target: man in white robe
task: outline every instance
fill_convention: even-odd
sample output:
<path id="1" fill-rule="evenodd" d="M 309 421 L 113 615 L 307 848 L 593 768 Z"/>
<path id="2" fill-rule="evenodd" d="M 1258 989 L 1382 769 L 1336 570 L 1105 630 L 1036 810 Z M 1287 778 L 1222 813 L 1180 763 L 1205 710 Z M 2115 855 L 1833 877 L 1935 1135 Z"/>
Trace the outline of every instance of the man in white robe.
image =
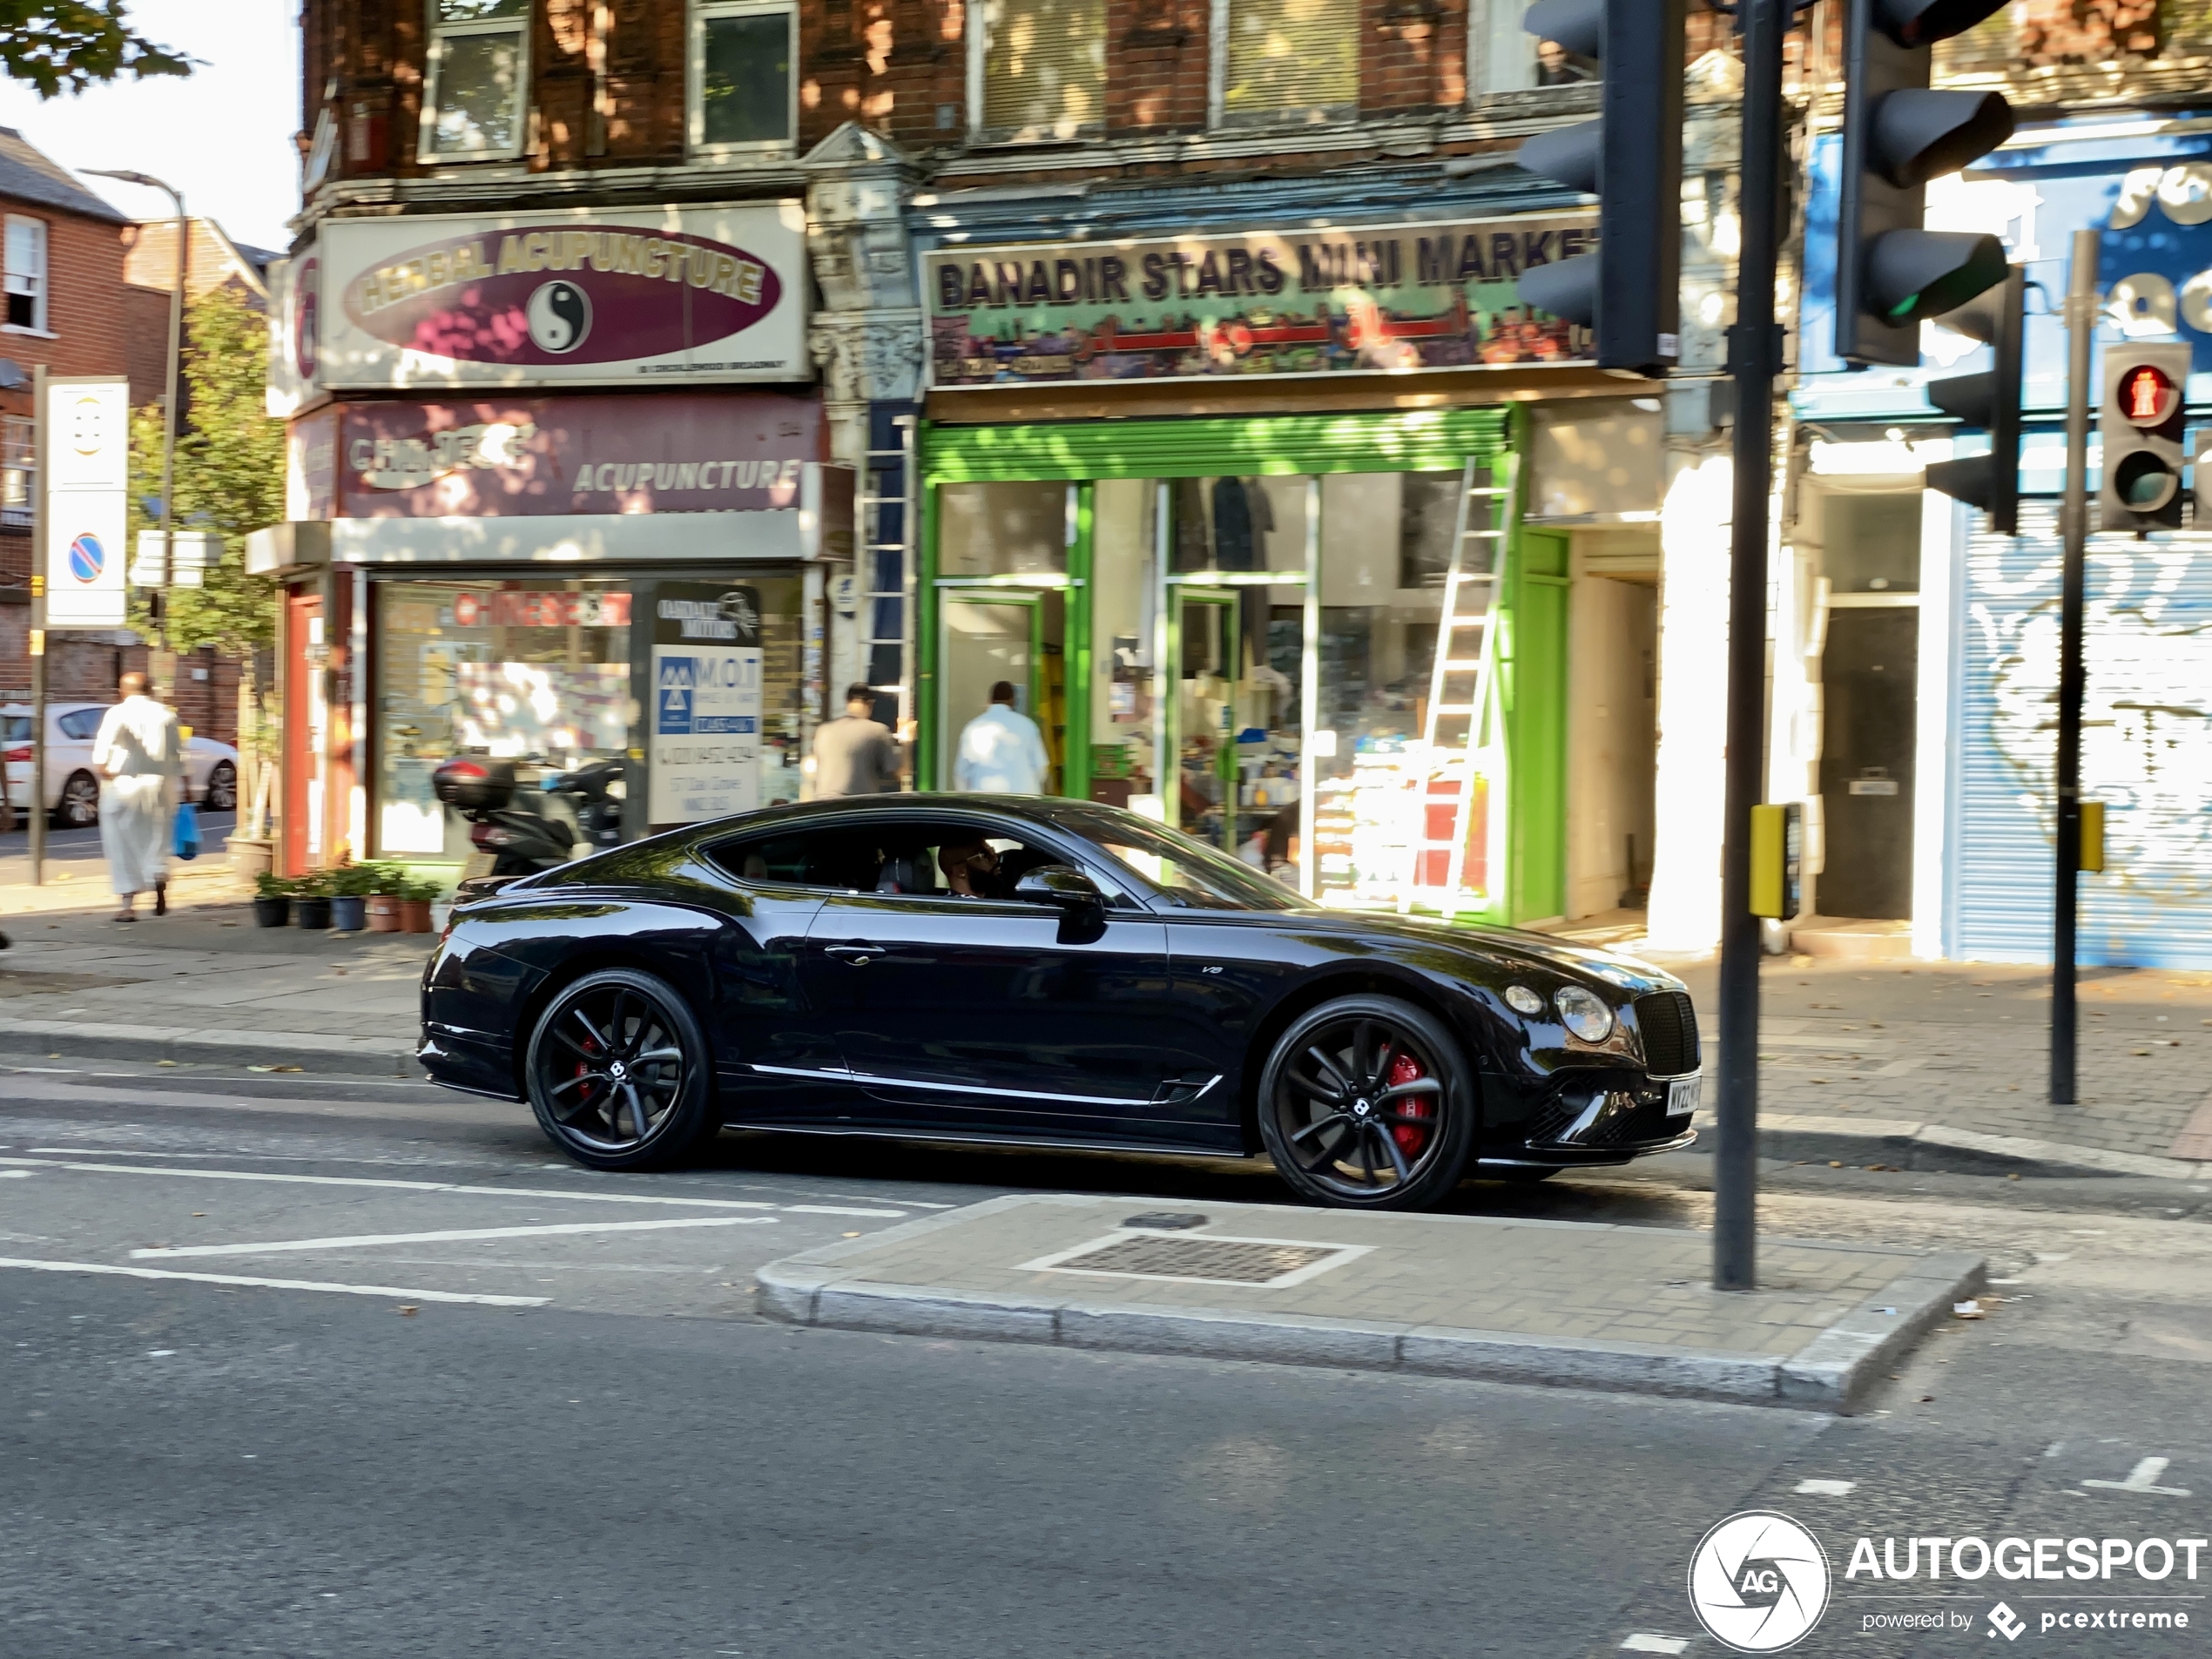
<path id="1" fill-rule="evenodd" d="M 155 896 L 155 914 L 165 914 L 165 887 L 176 791 L 184 772 L 181 737 L 176 714 L 147 694 L 145 676 L 135 671 L 123 675 L 118 685 L 123 700 L 105 711 L 93 745 L 91 762 L 101 775 L 99 819 L 103 851 L 121 907 L 115 919 L 122 922 L 134 921 L 136 894 L 150 890 Z"/>

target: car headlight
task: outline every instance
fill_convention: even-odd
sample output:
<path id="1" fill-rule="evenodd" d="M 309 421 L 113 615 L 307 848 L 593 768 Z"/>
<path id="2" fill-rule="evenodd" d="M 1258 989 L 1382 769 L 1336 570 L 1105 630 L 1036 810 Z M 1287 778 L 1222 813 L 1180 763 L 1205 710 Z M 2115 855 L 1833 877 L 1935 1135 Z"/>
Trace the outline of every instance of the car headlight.
<path id="1" fill-rule="evenodd" d="M 1603 1041 L 1611 1032 L 1614 1022 L 1611 1011 L 1601 999 L 1587 988 L 1570 984 L 1558 990 L 1554 998 L 1567 1029 L 1577 1038 L 1593 1043 Z"/>
<path id="2" fill-rule="evenodd" d="M 1504 993 L 1504 999 L 1509 1006 L 1523 1015 L 1536 1015 L 1544 1013 L 1546 1005 L 1542 997 L 1536 992 L 1525 986 L 1514 984 L 1508 987 Z"/>

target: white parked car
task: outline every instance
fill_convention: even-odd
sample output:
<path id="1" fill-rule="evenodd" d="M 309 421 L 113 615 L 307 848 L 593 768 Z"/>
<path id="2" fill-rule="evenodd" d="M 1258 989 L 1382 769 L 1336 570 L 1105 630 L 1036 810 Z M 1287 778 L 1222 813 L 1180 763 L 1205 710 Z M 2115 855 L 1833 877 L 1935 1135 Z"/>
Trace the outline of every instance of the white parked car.
<path id="1" fill-rule="evenodd" d="M 99 778 L 91 763 L 92 744 L 108 705 L 85 702 L 50 702 L 47 710 L 46 807 L 59 828 L 83 828 L 98 823 Z M 185 798 L 209 811 L 229 811 L 237 806 L 239 752 L 231 745 L 196 735 L 186 745 Z M 0 756 L 3 756 L 8 800 L 20 811 L 29 808 L 31 773 L 31 706 L 13 702 L 0 707 Z"/>

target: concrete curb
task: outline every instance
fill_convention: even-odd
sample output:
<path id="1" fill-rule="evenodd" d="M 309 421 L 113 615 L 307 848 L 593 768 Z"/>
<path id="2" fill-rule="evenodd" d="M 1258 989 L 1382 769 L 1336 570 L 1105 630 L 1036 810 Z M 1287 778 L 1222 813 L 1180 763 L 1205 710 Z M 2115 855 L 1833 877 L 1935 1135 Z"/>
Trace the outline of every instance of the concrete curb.
<path id="1" fill-rule="evenodd" d="M 1909 1170 L 1969 1174 L 2028 1173 L 2041 1177 L 2132 1177 L 2195 1182 L 2212 1178 L 2212 1163 L 2108 1150 L 2045 1139 L 1998 1136 L 1917 1120 L 1863 1119 L 1850 1123 L 1819 1116 L 1762 1113 L 1759 1126 L 1760 1156 L 1777 1160 L 1877 1160 Z M 1710 1150 L 1710 1136 L 1703 1136 L 1692 1154 Z M 1703 1112 L 1696 1122 L 1701 1131 L 1712 1124 Z"/>
<path id="2" fill-rule="evenodd" d="M 765 1317 L 794 1325 L 927 1337 L 1022 1342 L 1092 1350 L 1170 1354 L 1649 1393 L 1844 1412 L 1885 1366 L 1986 1280 L 1982 1259 L 1960 1254 L 1930 1255 L 1793 1354 L 1755 1355 L 1385 1321 L 1354 1321 L 1217 1308 L 1167 1308 L 1059 1296 L 1013 1297 L 847 1278 L 842 1265 L 851 1258 L 1009 1208 L 1055 1200 L 1020 1194 L 941 1214 L 766 1264 L 757 1271 L 756 1310 Z"/>
<path id="3" fill-rule="evenodd" d="M 184 1027 L 152 1027 L 81 1022 L 0 1019 L 0 1055 L 44 1058 L 57 1053 L 71 1057 L 238 1066 L 277 1062 L 303 1065 L 312 1071 L 383 1077 L 413 1077 L 420 1075 L 411 1046 L 397 1047 L 389 1036 L 357 1036 L 275 1031 L 256 1032 Z"/>

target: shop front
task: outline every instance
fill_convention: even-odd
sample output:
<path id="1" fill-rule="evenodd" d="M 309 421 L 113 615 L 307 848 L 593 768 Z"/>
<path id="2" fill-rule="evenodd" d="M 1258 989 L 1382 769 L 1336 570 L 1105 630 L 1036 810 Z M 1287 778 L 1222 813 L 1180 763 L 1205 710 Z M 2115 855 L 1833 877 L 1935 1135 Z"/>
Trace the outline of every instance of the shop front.
<path id="1" fill-rule="evenodd" d="M 823 558 L 851 556 L 852 475 L 822 462 L 819 404 L 807 397 L 771 393 L 690 392 L 346 403 L 294 424 L 295 457 L 330 454 L 327 479 L 308 469 L 308 514 L 255 540 L 253 564 L 283 576 L 287 782 L 282 864 L 294 872 L 350 857 L 455 863 L 469 854 L 468 825 L 433 796 L 431 775 L 442 761 L 467 753 L 514 760 L 524 787 L 600 759 L 625 761 L 624 830 L 631 834 L 799 798 L 802 759 L 822 709 Z"/>
<path id="2" fill-rule="evenodd" d="M 1517 303 L 1521 272 L 1581 252 L 1593 230 L 1587 211 L 1528 212 L 1495 184 L 1492 212 L 1364 225 L 1333 216 L 1318 183 L 1274 221 L 1307 227 L 1111 236 L 1113 227 L 1220 223 L 1231 198 L 1089 197 L 1081 206 L 938 199 L 918 224 L 931 371 L 920 446 L 919 778 L 955 788 L 961 732 L 1004 681 L 1042 729 L 1054 793 L 1130 806 L 1200 837 L 1324 901 L 1532 921 L 1614 908 L 1649 867 L 1660 422 L 1649 388 L 1599 373 L 1583 334 Z M 1579 714 L 1568 693 L 1572 640 L 1593 694 Z M 1061 241 L 1021 240 L 1022 216 L 1066 226 Z M 1644 637 L 1606 606 L 1645 616 Z"/>

